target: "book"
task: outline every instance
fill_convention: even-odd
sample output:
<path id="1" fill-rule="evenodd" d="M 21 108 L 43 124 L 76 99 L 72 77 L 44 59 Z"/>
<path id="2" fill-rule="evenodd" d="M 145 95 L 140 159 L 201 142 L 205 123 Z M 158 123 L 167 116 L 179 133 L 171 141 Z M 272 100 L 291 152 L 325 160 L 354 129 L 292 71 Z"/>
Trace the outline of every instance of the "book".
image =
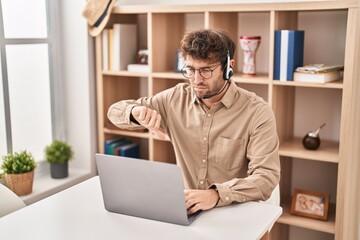
<path id="1" fill-rule="evenodd" d="M 121 156 L 137 158 L 139 158 L 139 144 L 135 143 L 129 143 L 131 144 L 126 144 L 119 147 L 119 151 L 118 155 Z"/>
<path id="2" fill-rule="evenodd" d="M 119 148 L 124 145 L 126 145 L 130 143 L 131 143 L 128 139 L 124 139 L 113 143 L 109 145 L 109 150 L 108 154 L 111 155 L 120 155 L 119 152 Z"/>
<path id="3" fill-rule="evenodd" d="M 121 137 L 113 137 L 115 138 L 106 139 L 104 142 L 104 153 L 107 154 L 108 154 L 110 150 L 109 148 L 112 143 L 125 139 Z"/>
<path id="4" fill-rule="evenodd" d="M 303 65 L 304 39 L 304 31 L 296 30 L 276 30 L 275 33 L 274 59 L 274 80 L 287 81 L 293 81 L 293 73 L 296 68 Z"/>
<path id="5" fill-rule="evenodd" d="M 108 29 L 108 61 L 109 67 L 108 65 L 109 70 L 114 70 L 114 32 L 112 28 L 110 29 Z"/>
<path id="6" fill-rule="evenodd" d="M 108 30 L 106 29 L 105 28 L 102 32 L 102 66 L 104 71 L 105 71 L 109 70 L 108 59 L 109 58 L 108 55 Z"/>
<path id="7" fill-rule="evenodd" d="M 149 73 L 150 72 L 149 65 L 145 64 L 130 64 L 127 66 L 127 70 L 130 72 Z"/>
<path id="8" fill-rule="evenodd" d="M 341 71 L 344 69 L 344 65 L 337 65 L 319 64 L 310 64 L 300 67 L 296 68 L 296 72 L 315 73 L 319 73 L 335 71 Z"/>
<path id="9" fill-rule="evenodd" d="M 113 67 L 112 69 L 117 71 L 122 70 L 127 70 L 127 65 L 132 63 L 135 61 L 135 57 L 137 53 L 137 28 L 136 24 L 125 24 L 117 23 L 113 25 L 114 32 L 113 35 L 114 46 Z"/>
<path id="10" fill-rule="evenodd" d="M 332 71 L 330 72 L 320 72 L 316 73 L 304 72 L 294 72 L 294 81 L 301 82 L 321 83 L 325 83 L 338 80 L 341 79 L 341 72 L 339 71 Z"/>

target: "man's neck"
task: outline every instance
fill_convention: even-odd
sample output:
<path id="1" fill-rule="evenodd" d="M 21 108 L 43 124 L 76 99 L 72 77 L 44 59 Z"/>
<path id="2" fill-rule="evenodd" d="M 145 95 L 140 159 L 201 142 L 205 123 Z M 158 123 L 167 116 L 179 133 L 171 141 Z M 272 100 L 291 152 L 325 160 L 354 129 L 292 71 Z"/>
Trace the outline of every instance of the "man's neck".
<path id="1" fill-rule="evenodd" d="M 230 85 L 230 83 L 226 84 L 225 88 L 220 94 L 207 99 L 200 99 L 205 106 L 210 109 L 211 109 L 212 105 L 220 101 L 226 93 Z"/>

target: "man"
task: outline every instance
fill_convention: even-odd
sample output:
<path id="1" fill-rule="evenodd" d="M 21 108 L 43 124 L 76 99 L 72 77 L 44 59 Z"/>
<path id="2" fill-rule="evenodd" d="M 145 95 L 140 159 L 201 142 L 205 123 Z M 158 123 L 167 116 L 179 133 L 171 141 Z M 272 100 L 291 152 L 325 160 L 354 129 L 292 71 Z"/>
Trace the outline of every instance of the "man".
<path id="1" fill-rule="evenodd" d="M 238 87 L 235 83 L 230 80 L 235 62 L 233 58 L 236 46 L 226 32 L 217 30 L 201 30 L 187 33 L 181 42 L 181 52 L 186 64 L 183 68 L 182 73 L 188 79 L 190 83 L 181 83 L 152 97 L 144 97 L 137 100 L 126 100 L 115 103 L 109 108 L 108 117 L 117 127 L 128 129 L 146 128 L 161 138 L 165 138 L 165 134 L 169 137 L 174 147 L 177 163 L 181 166 L 188 190 L 185 190 L 186 205 L 190 214 L 200 210 L 207 210 L 217 206 L 222 206 L 237 202 L 268 199 L 280 179 L 280 166 L 278 152 L 278 140 L 274 115 L 269 105 L 256 95 Z"/>

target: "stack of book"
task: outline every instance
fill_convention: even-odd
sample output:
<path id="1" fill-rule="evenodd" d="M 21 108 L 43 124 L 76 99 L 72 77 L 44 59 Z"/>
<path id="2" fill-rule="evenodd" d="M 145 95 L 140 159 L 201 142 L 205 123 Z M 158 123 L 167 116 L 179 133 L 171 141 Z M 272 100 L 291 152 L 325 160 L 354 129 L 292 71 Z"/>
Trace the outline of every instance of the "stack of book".
<path id="1" fill-rule="evenodd" d="M 298 67 L 294 73 L 294 81 L 302 82 L 321 83 L 325 83 L 338 80 L 342 78 L 342 74 L 341 74 L 344 67 L 343 65 L 338 65 L 316 64 L 310 64 L 312 65 L 307 65 L 302 67 Z"/>
<path id="2" fill-rule="evenodd" d="M 137 26 L 134 24 L 125 24 L 115 23 L 112 28 L 107 28 L 102 31 L 102 57 L 103 69 L 104 71 L 113 70 L 115 71 L 126 70 L 128 65 L 134 62 L 135 57 L 137 53 Z"/>
<path id="3" fill-rule="evenodd" d="M 133 142 L 128 139 L 120 137 L 116 137 L 105 140 L 104 145 L 104 153 L 110 155 L 124 156 L 127 157 L 139 158 L 139 144 Z"/>

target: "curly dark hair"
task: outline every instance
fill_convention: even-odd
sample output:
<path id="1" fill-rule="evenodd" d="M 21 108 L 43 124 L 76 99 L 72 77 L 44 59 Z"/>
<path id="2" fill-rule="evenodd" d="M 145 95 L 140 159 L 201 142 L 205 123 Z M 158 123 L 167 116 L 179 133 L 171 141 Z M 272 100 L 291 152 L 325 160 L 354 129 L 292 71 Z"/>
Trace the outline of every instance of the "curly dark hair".
<path id="1" fill-rule="evenodd" d="M 231 38 L 228 33 L 222 30 L 206 29 L 204 30 L 198 30 L 187 33 L 184 37 L 181 42 L 181 53 L 182 57 L 190 56 L 195 59 L 202 60 L 210 61 L 211 63 L 216 62 L 221 62 L 224 69 L 227 59 L 227 53 L 229 52 L 231 60 L 233 58 L 236 46 Z"/>

